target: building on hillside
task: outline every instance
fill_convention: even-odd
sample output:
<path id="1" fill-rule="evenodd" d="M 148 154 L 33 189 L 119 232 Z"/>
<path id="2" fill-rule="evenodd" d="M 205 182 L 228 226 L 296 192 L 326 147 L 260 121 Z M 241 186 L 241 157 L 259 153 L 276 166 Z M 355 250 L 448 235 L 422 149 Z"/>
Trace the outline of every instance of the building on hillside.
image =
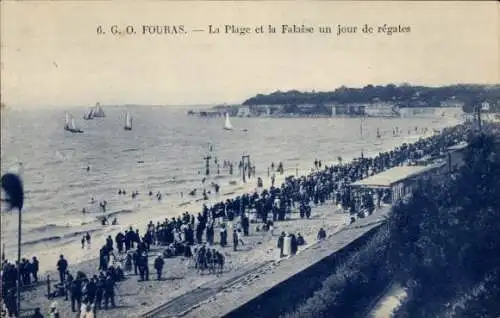
<path id="1" fill-rule="evenodd" d="M 442 109 L 438 107 L 401 107 L 400 109 L 400 113 L 402 118 L 414 117 L 423 118 L 435 118 L 439 116 L 440 113 L 441 115 Z"/>
<path id="2" fill-rule="evenodd" d="M 374 102 L 368 105 L 364 108 L 365 115 L 369 117 L 388 117 L 392 118 L 396 117 L 400 117 L 400 112 L 399 108 L 396 104 L 389 102 L 383 102 L 377 101 L 379 102 Z"/>
<path id="3" fill-rule="evenodd" d="M 250 111 L 250 107 L 246 106 L 242 106 L 238 107 L 237 117 L 250 117 L 251 115 Z"/>
<path id="4" fill-rule="evenodd" d="M 297 105 L 297 108 L 300 113 L 309 114 L 313 112 L 317 107 L 317 105 L 316 104 L 312 104 L 308 103 L 306 104 L 301 104 Z"/>
<path id="5" fill-rule="evenodd" d="M 400 113 L 399 108 L 396 104 L 391 102 L 386 102 L 376 101 L 371 103 L 351 103 L 341 104 L 335 103 L 325 104 L 325 107 L 331 109 L 331 116 L 356 116 L 379 117 L 388 117 L 392 118 L 396 117 L 400 117 Z"/>
<path id="6" fill-rule="evenodd" d="M 336 115 L 336 108 L 338 104 L 336 103 L 325 103 L 325 108 L 330 108 L 331 110 L 330 114 L 331 114 L 332 117 L 335 117 Z"/>
<path id="7" fill-rule="evenodd" d="M 490 111 L 490 103 L 486 102 L 482 102 L 484 103 L 481 103 L 481 109 L 482 111 L 486 111 L 486 112 Z"/>
<path id="8" fill-rule="evenodd" d="M 332 116 L 364 116 L 365 114 L 365 108 L 369 106 L 369 103 L 349 103 L 345 104 L 337 104 L 331 105 L 332 109 Z"/>
<path id="9" fill-rule="evenodd" d="M 464 108 L 462 107 L 466 104 L 465 103 L 459 100 L 451 99 L 446 99 L 448 100 L 441 101 L 440 104 L 441 107 L 459 108 Z"/>

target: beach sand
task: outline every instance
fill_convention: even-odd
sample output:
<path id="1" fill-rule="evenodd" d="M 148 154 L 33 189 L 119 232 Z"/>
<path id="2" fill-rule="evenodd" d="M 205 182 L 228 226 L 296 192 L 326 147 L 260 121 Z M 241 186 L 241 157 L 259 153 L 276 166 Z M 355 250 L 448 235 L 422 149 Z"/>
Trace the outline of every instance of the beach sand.
<path id="1" fill-rule="evenodd" d="M 292 219 L 275 223 L 274 236 L 267 232 L 255 232 L 256 224 L 251 224 L 249 237 L 243 237 L 244 245 L 238 247 L 238 251 L 234 252 L 231 244 L 222 250 L 217 244 L 213 247 L 224 252 L 226 259 L 226 264 L 224 272 L 220 278 L 213 274 L 198 274 L 192 265 L 188 265 L 188 260 L 182 257 L 166 259 L 163 274 L 165 280 L 157 281 L 153 266 L 153 261 L 157 254 L 158 248 L 152 250 L 149 255 L 150 275 L 150 281 L 144 282 L 138 282 L 138 276 L 127 274 L 125 281 L 118 283 L 116 302 L 117 308 L 98 312 L 98 316 L 111 317 L 137 317 L 141 314 L 167 301 L 212 281 L 222 281 L 230 276 L 238 270 L 260 264 L 269 261 L 279 260 L 279 253 L 276 246 L 279 234 L 283 231 L 296 234 L 301 233 L 307 244 L 298 250 L 306 248 L 316 241 L 317 232 L 322 226 L 329 235 L 339 230 L 348 222 L 349 216 L 330 203 L 323 206 L 313 207 L 311 219 L 300 219 L 298 214 L 293 214 Z M 22 294 L 22 311 L 31 313 L 36 306 L 42 308 L 42 312 L 46 313 L 51 303 L 56 300 L 62 317 L 71 317 L 77 314 L 71 312 L 71 303 L 61 298 L 50 300 L 46 297 L 47 290 L 46 283 L 41 283 L 39 286 Z M 70 262 L 70 272 L 75 273 L 79 270 L 89 274 L 97 273 L 98 262 L 96 258 L 73 265 Z M 53 272 L 49 274 L 52 279 L 59 277 Z M 227 241 L 232 242 L 231 232 Z M 216 235 L 216 244 L 218 241 L 218 235 Z M 47 279 L 44 275 L 41 280 Z"/>

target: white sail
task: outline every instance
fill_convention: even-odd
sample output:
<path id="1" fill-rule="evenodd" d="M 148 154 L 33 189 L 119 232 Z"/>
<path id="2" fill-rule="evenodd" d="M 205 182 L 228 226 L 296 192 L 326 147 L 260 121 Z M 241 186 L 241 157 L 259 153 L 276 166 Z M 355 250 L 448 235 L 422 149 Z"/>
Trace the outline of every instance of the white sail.
<path id="1" fill-rule="evenodd" d="M 224 128 L 224 129 L 228 130 L 232 130 L 233 128 L 232 124 L 231 123 L 229 118 L 229 114 L 227 112 L 226 114 Z"/>
<path id="2" fill-rule="evenodd" d="M 68 113 L 65 113 L 65 127 L 69 127 L 70 121 L 70 117 Z"/>
<path id="3" fill-rule="evenodd" d="M 132 128 L 132 118 L 129 112 L 126 113 L 125 128 L 130 129 Z"/>
<path id="4" fill-rule="evenodd" d="M 96 105 L 93 112 L 93 117 L 105 117 L 104 111 L 103 110 L 100 105 L 100 103 L 96 103 Z"/>
<path id="5" fill-rule="evenodd" d="M 71 127 L 70 128 L 74 130 L 76 130 L 76 126 L 74 118 L 72 118 L 71 121 Z"/>

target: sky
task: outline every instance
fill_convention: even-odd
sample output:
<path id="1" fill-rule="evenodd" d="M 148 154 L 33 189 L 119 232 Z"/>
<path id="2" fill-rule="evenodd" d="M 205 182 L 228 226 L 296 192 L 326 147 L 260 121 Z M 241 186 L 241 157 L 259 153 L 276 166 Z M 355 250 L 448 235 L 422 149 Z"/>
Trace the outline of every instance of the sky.
<path id="1" fill-rule="evenodd" d="M 342 86 L 360 87 L 369 84 L 406 83 L 434 86 L 461 83 L 500 83 L 499 5 L 495 2 L 373 2 L 286 2 L 234 2 L 198 1 L 188 2 L 66 1 L 1 1 L 1 100 L 9 107 L 60 107 L 94 105 L 97 101 L 104 105 L 134 104 L 155 105 L 177 105 L 239 103 L 256 94 L 290 90 L 327 91 Z M 143 25 L 184 25 L 186 35 L 160 35 L 142 34 Z M 281 34 L 282 24 L 313 26 L 316 32 L 312 34 Z M 377 33 L 378 26 L 410 26 L 410 32 L 393 34 Z M 251 27 L 252 34 L 225 34 L 225 24 Z M 133 25 L 136 35 L 111 35 L 113 24 L 124 30 L 127 25 Z M 337 35 L 338 24 L 358 27 L 357 33 Z M 255 28 L 263 25 L 266 32 L 269 24 L 276 26 L 277 34 L 255 34 Z M 208 25 L 221 26 L 221 34 L 208 34 Z M 366 34 L 360 31 L 364 23 L 374 27 L 374 33 Z M 331 26 L 332 34 L 317 33 L 318 26 Z M 98 25 L 107 33 L 97 34 Z"/>

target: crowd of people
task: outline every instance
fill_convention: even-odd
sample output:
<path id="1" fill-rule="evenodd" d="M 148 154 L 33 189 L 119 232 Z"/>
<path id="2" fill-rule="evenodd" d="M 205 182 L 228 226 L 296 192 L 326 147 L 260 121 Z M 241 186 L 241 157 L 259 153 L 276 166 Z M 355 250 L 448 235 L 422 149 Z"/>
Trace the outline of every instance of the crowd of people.
<path id="1" fill-rule="evenodd" d="M 36 256 L 33 256 L 31 261 L 30 261 L 22 257 L 20 265 L 16 260 L 15 264 L 11 263 L 6 259 L 2 259 L 2 298 L 8 313 L 13 316 L 17 316 L 17 296 L 16 292 L 18 277 L 19 274 L 21 289 L 38 283 L 39 262 Z"/>
<path id="2" fill-rule="evenodd" d="M 438 156 L 448 147 L 463 140 L 466 132 L 466 126 L 460 125 L 450 128 L 446 128 L 442 133 L 426 139 L 422 139 L 413 144 L 404 144 L 391 151 L 381 153 L 373 158 L 360 157 L 348 164 L 342 164 L 341 157 L 338 164 L 329 166 L 324 164 L 319 160 L 314 160 L 314 172 L 306 176 L 289 176 L 279 187 L 272 186 L 268 189 L 262 189 L 262 181 L 258 182 L 258 187 L 254 192 L 216 203 L 211 206 L 204 204 L 200 213 L 196 216 L 187 212 L 176 218 L 166 219 L 155 224 L 151 220 L 142 236 L 138 229 L 131 228 L 117 234 L 114 239 L 109 236 L 100 251 L 99 260 L 99 272 L 91 277 L 79 271 L 74 279 L 70 273 L 68 263 L 62 255 L 57 265 L 60 282 L 49 296 L 67 299 L 69 294 L 73 311 L 88 309 L 94 312 L 104 307 L 115 306 L 114 291 L 118 282 L 124 279 L 125 274 L 120 265 L 120 258 L 125 264 L 125 271 L 139 275 L 141 281 L 149 279 L 148 255 L 153 245 L 164 250 L 155 257 L 153 266 L 156 271 L 157 279 L 161 280 L 166 258 L 181 256 L 193 260 L 197 272 L 222 273 L 224 269 L 224 253 L 212 248 L 218 244 L 222 250 L 228 245 L 228 227 L 232 227 L 232 248 L 236 251 L 239 245 L 244 245 L 243 237 L 249 236 L 251 222 L 259 223 L 256 231 L 273 231 L 275 223 L 291 218 L 292 213 L 296 211 L 303 218 L 311 218 L 311 204 L 320 205 L 330 200 L 352 214 L 356 213 L 361 208 L 374 211 L 376 199 L 378 205 L 390 196 L 384 191 L 360 195 L 351 193 L 350 183 L 399 165 L 417 160 L 426 155 Z M 2 279 L 3 298 L 10 315 L 16 314 L 15 290 L 17 275 L 17 266 L 4 261 Z M 278 239 L 278 247 L 281 256 L 297 254 L 298 246 L 305 245 L 305 239 L 299 234 L 289 234 L 282 232 Z M 34 257 L 31 263 L 24 260 L 21 265 L 22 284 L 29 284 L 31 280 L 30 275 L 37 281 L 38 261 Z M 327 236 L 324 230 L 320 228 L 317 239 L 322 240 Z M 281 162 L 276 169 L 280 172 L 284 169 Z M 86 241 L 86 237 L 82 241 L 82 248 Z M 126 194 L 125 190 L 120 190 L 121 194 Z"/>

